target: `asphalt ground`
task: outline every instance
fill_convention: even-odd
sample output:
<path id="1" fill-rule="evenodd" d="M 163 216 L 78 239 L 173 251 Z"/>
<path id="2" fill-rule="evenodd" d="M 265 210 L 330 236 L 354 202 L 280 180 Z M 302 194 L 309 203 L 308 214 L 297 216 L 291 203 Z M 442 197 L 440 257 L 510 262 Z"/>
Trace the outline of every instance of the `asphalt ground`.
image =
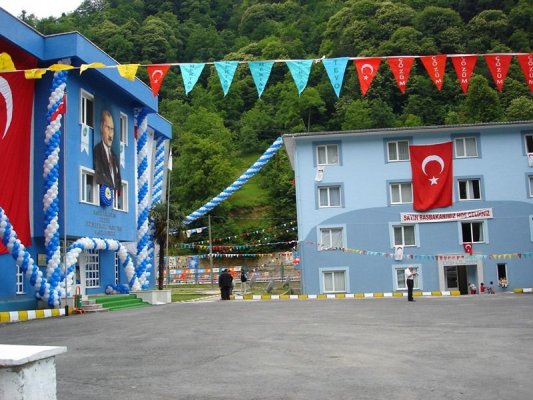
<path id="1" fill-rule="evenodd" d="M 422 297 L 411 303 L 403 298 L 347 299 L 266 301 L 222 301 L 179 303 L 113 312 L 36 320 L 0 325 L 0 344 L 66 345 L 69 351 L 56 357 L 57 377 L 57 396 L 59 400 L 219 399 L 530 399 L 533 394 L 533 294 L 498 294 L 449 297 Z"/>

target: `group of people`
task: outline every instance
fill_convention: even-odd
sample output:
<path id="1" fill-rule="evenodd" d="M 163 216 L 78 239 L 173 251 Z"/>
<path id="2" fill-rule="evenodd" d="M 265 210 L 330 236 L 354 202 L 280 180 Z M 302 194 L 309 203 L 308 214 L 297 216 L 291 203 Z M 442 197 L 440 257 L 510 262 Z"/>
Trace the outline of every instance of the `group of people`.
<path id="1" fill-rule="evenodd" d="M 221 293 L 221 300 L 229 300 L 233 290 L 234 284 L 233 277 L 227 269 L 223 269 L 222 273 L 220 274 L 218 283 Z M 242 268 L 240 277 L 241 281 L 241 290 L 244 295 L 247 289 L 247 283 L 248 279 L 246 271 Z"/>
<path id="2" fill-rule="evenodd" d="M 490 281 L 490 285 L 489 286 L 485 286 L 483 282 L 480 283 L 479 293 L 482 294 L 486 293 L 489 294 L 495 294 L 495 291 L 493 281 Z M 477 288 L 475 284 L 470 282 L 469 286 L 469 290 L 470 294 L 477 294 Z"/>

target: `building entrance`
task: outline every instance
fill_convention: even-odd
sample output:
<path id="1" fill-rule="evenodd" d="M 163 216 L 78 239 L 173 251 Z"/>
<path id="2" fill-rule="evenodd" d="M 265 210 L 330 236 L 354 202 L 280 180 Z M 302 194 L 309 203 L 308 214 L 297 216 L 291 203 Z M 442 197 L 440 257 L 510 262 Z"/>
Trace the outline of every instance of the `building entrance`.
<path id="1" fill-rule="evenodd" d="M 452 266 L 445 266 L 444 269 L 446 288 L 449 291 L 454 290 L 458 290 L 461 295 L 469 294 L 469 284 L 472 283 L 478 287 L 479 287 L 479 283 L 477 277 L 477 265 L 454 265 Z"/>

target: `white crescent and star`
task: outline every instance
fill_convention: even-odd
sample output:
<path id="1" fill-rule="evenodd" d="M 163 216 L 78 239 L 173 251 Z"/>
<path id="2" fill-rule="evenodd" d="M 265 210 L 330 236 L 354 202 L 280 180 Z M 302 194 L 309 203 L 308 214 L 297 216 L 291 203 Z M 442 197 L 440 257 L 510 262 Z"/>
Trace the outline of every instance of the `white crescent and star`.
<path id="1" fill-rule="evenodd" d="M 440 166 L 440 173 L 442 173 L 444 169 L 445 164 L 443 159 L 440 156 L 436 155 L 430 155 L 425 158 L 424 159 L 421 165 L 421 168 L 423 172 L 426 176 L 428 175 L 425 169 L 428 163 L 433 162 L 437 162 Z M 437 185 L 438 183 L 438 178 L 434 176 L 429 179 L 431 183 L 431 185 Z"/>
<path id="2" fill-rule="evenodd" d="M 158 69 L 156 70 L 154 70 L 151 75 L 154 82 L 157 83 L 158 83 L 161 78 L 162 78 L 163 74 L 162 70 Z"/>
<path id="3" fill-rule="evenodd" d="M 365 79 L 368 79 L 368 75 L 370 75 L 374 73 L 374 67 L 370 64 L 366 63 L 361 66 L 361 72 L 365 77 Z M 367 69 L 367 68 L 371 71 L 367 74 L 365 73 L 365 69 Z"/>
<path id="4" fill-rule="evenodd" d="M 3 132 L 0 126 L 1 140 L 5 137 L 10 127 L 12 119 L 13 113 L 13 101 L 12 92 L 8 81 L 1 77 L 0 78 L 0 93 L 4 98 L 6 106 L 6 123 Z"/>

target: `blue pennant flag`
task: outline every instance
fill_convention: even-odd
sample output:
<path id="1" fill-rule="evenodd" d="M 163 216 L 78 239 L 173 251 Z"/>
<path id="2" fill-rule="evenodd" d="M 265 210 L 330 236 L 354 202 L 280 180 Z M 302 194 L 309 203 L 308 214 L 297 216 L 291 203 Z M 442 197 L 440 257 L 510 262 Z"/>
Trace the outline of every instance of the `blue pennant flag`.
<path id="1" fill-rule="evenodd" d="M 180 70 L 183 78 L 185 89 L 187 95 L 193 88 L 197 82 L 202 71 L 206 63 L 191 63 L 189 64 L 179 64 Z"/>
<path id="2" fill-rule="evenodd" d="M 258 95 L 260 98 L 264 90 L 268 81 L 271 71 L 272 67 L 274 63 L 273 61 L 254 61 L 249 63 L 249 67 L 258 92 Z"/>
<path id="3" fill-rule="evenodd" d="M 224 96 L 226 96 L 228 92 L 238 65 L 238 61 L 223 61 L 221 62 L 214 62 L 215 67 L 218 74 L 221 85 L 223 90 Z"/>
<path id="4" fill-rule="evenodd" d="M 341 88 L 342 87 L 345 71 L 347 65 L 348 59 L 347 57 L 340 57 L 342 58 L 325 59 L 322 61 L 335 92 L 338 98 L 339 97 Z"/>
<path id="5" fill-rule="evenodd" d="M 300 60 L 296 61 L 285 61 L 288 67 L 294 80 L 298 90 L 298 94 L 300 95 L 307 85 L 310 73 L 313 60 Z"/>

